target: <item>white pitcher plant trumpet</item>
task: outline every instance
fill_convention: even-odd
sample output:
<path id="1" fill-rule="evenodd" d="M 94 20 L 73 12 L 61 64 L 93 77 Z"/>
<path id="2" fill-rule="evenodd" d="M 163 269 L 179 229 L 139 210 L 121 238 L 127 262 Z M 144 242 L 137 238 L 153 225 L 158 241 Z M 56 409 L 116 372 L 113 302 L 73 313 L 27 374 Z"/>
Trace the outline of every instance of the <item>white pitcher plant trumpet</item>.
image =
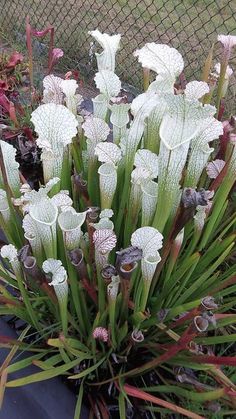
<path id="1" fill-rule="evenodd" d="M 126 395 L 144 399 L 141 407 L 148 410 L 147 401 L 160 404 L 160 399 L 148 393 L 151 387 L 139 391 L 132 386 L 150 382 L 150 370 L 160 389 L 182 395 L 189 394 L 195 402 L 200 398 L 194 392 L 197 379 L 187 377 L 190 372 L 176 375 L 188 379 L 188 387 L 193 382 L 195 387 L 182 392 L 176 390 L 173 365 L 199 367 L 199 380 L 205 372 L 204 384 L 199 382 L 206 402 L 222 396 L 222 405 L 233 408 L 234 384 L 219 370 L 208 365 L 236 365 L 233 357 L 223 355 L 222 346 L 223 338 L 233 343 L 234 316 L 226 311 L 235 305 L 235 242 L 236 117 L 222 123 L 223 97 L 227 92 L 222 83 L 230 82 L 230 70 L 227 66 L 236 37 L 219 36 L 224 48 L 223 59 L 215 69 L 221 74 L 214 79 L 217 93 L 217 108 L 213 103 L 214 97 L 210 78 L 213 70 L 207 60 L 208 72 L 202 80 L 185 83 L 183 58 L 175 48 L 150 41 L 135 52 L 134 56 L 144 70 L 144 91 L 131 100 L 115 70 L 116 54 L 119 48 L 120 35 L 103 34 L 97 29 L 89 33 L 93 38 L 102 48 L 96 55 L 98 67 L 94 80 L 98 92 L 92 101 L 93 111 L 84 110 L 78 82 L 67 73 L 65 79 L 51 74 L 44 78 L 42 103 L 32 113 L 33 135 L 37 144 L 43 170 L 34 186 L 30 177 L 25 180 L 16 161 L 16 148 L 0 140 L 0 226 L 4 233 L 1 237 L 0 298 L 0 313 L 19 318 L 30 325 L 35 361 L 44 370 L 31 376 L 4 382 L 8 387 L 70 372 L 69 380 L 76 379 L 80 387 L 75 417 L 80 417 L 82 394 L 90 393 L 90 382 L 111 394 L 111 382 L 115 380 L 121 417 L 127 416 Z M 193 417 L 192 413 L 162 399 L 161 405 L 184 416 Z M 93 405 L 102 416 L 106 398 L 101 394 Z M 27 347 L 28 327 L 19 343 L 23 350 Z M 201 346 L 217 348 L 217 353 L 201 353 Z M 211 307 L 201 303 L 207 299 L 211 299 Z M 198 410 L 205 413 L 208 402 Z M 214 379 L 216 387 L 209 392 Z M 196 327 L 202 322 L 208 327 Z M 225 386 L 230 388 L 230 394 L 225 392 Z"/>

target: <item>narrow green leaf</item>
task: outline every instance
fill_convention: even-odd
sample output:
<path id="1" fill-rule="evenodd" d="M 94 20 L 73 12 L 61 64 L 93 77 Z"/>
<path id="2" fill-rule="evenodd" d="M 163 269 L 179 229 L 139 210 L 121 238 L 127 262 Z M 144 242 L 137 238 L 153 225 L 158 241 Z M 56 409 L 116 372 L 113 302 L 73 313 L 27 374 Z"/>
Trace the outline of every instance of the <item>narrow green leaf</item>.
<path id="1" fill-rule="evenodd" d="M 5 385 L 8 387 L 17 387 L 36 382 L 38 382 L 52 378 L 60 375 L 79 364 L 83 359 L 77 359 L 58 367 L 51 369 L 47 371 L 43 371 L 38 373 L 32 374 L 28 376 L 14 380 L 10 381 Z"/>
<path id="2" fill-rule="evenodd" d="M 44 357 L 47 352 L 46 350 L 45 352 L 35 355 L 26 358 L 22 360 L 8 366 L 7 369 L 8 374 L 21 370 L 30 365 L 32 365 L 32 363 L 34 360 L 38 360 Z"/>
<path id="3" fill-rule="evenodd" d="M 120 392 L 118 399 L 119 407 L 119 411 L 120 419 L 126 419 L 126 411 L 125 402 L 125 398 L 122 392 Z"/>
<path id="4" fill-rule="evenodd" d="M 80 384 L 80 387 L 78 396 L 76 406 L 74 417 L 74 419 L 80 419 L 81 417 L 81 413 L 82 403 L 84 391 L 84 378 Z"/>
<path id="5" fill-rule="evenodd" d="M 229 335 L 218 336 L 208 337 L 200 337 L 195 339 L 196 342 L 201 344 L 204 345 L 211 345 L 224 343 L 229 342 L 235 342 L 236 340 L 236 334 L 233 334 Z"/>
<path id="6" fill-rule="evenodd" d="M 225 395 L 224 389 L 222 389 L 222 388 L 211 391 L 197 393 L 197 392 L 187 390 L 179 386 L 169 385 L 159 385 L 161 386 L 156 386 L 150 387 L 140 388 L 140 390 L 144 390 L 148 392 L 161 393 L 171 393 L 179 395 L 184 397 L 187 399 L 197 401 L 197 402 L 215 400 Z"/>
<path id="7" fill-rule="evenodd" d="M 92 366 L 88 368 L 80 373 L 67 377 L 70 379 L 78 379 L 88 375 L 89 374 L 95 370 L 105 361 L 106 357 L 103 357 L 101 360 Z"/>

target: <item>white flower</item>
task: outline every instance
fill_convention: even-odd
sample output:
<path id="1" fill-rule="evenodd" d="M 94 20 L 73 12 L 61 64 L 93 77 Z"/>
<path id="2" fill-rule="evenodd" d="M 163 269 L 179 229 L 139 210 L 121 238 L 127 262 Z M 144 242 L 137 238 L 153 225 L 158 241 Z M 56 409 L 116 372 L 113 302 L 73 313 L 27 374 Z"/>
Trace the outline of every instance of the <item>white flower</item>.
<path id="1" fill-rule="evenodd" d="M 120 104 L 113 104 L 110 106 L 111 114 L 110 120 L 113 125 L 120 129 L 127 125 L 129 121 L 129 115 L 128 111 L 129 111 L 131 105 L 130 104 L 122 103 Z"/>
<path id="2" fill-rule="evenodd" d="M 131 176 L 131 180 L 132 184 L 135 184 L 141 186 L 145 181 L 150 180 L 151 180 L 151 173 L 148 168 L 147 168 L 140 166 L 141 167 L 137 167 L 132 171 Z"/>
<path id="3" fill-rule="evenodd" d="M 86 218 L 86 213 L 88 212 L 78 213 L 74 212 L 74 213 L 69 210 L 66 210 L 59 215 L 58 219 L 58 223 L 62 231 L 64 243 L 67 250 L 72 250 L 78 247 L 80 242 L 80 239 L 82 234 L 81 227 L 84 222 Z"/>
<path id="4" fill-rule="evenodd" d="M 116 190 L 117 182 L 117 171 L 115 166 L 111 163 L 105 163 L 100 166 L 98 170 L 99 178 L 100 193 L 101 201 L 101 208 L 103 209 L 110 208 L 112 204 L 113 198 Z"/>
<path id="5" fill-rule="evenodd" d="M 31 116 L 31 120 L 35 127 L 35 130 L 38 135 L 37 144 L 40 147 L 44 149 L 56 151 L 59 148 L 63 147 L 72 142 L 72 138 L 77 134 L 77 129 L 78 123 L 75 117 L 66 107 L 62 105 L 58 105 L 54 103 L 49 103 L 40 106 L 34 111 Z"/>
<path id="6" fill-rule="evenodd" d="M 145 125 L 145 121 L 155 107 L 160 101 L 160 99 L 158 95 L 152 92 L 146 92 L 136 97 L 133 101 L 131 105 L 131 111 L 134 116 L 134 120 L 133 120 L 127 133 L 127 137 L 125 143 L 124 142 L 125 148 L 124 153 L 127 155 L 128 159 L 132 160 L 136 151 L 138 145 L 142 137 L 144 131 Z"/>
<path id="7" fill-rule="evenodd" d="M 56 206 L 51 200 L 50 198 L 46 197 L 44 198 L 43 198 L 38 202 L 31 205 L 29 211 L 30 216 L 37 222 L 41 224 L 46 224 L 44 225 L 52 226 L 56 221 L 58 213 L 58 210 Z"/>
<path id="8" fill-rule="evenodd" d="M 94 80 L 95 80 L 96 86 L 100 91 L 106 98 L 110 98 L 114 96 L 117 96 L 120 91 L 121 87 L 121 82 L 116 74 L 111 71 L 107 70 L 103 70 L 97 73 L 96 74 Z"/>
<path id="9" fill-rule="evenodd" d="M 69 80 L 62 80 L 61 84 L 61 88 L 63 92 L 66 96 L 74 96 L 76 92 L 77 87 L 78 89 L 78 84 L 76 80 L 72 79 L 67 79 Z"/>
<path id="10" fill-rule="evenodd" d="M 101 119 L 105 120 L 108 108 L 108 104 L 109 100 L 104 94 L 99 94 L 99 95 L 92 99 L 93 105 L 93 113 L 94 117 L 97 117 Z"/>
<path id="11" fill-rule="evenodd" d="M 111 282 L 108 284 L 107 289 L 107 293 L 108 297 L 112 300 L 115 300 L 118 294 L 119 288 L 120 280 L 119 276 L 112 276 L 111 278 Z"/>
<path id="12" fill-rule="evenodd" d="M 96 145 L 100 142 L 106 140 L 108 135 L 110 131 L 110 129 L 107 123 L 103 120 L 99 118 L 95 117 L 90 117 L 89 119 L 88 117 L 82 126 L 83 130 L 84 128 L 84 133 L 87 139 L 86 138 L 87 148 L 87 153 L 88 159 L 89 161 L 93 161 L 95 157 L 94 153 Z"/>
<path id="13" fill-rule="evenodd" d="M 145 149 L 140 149 L 135 153 L 134 165 L 137 168 L 142 167 L 149 171 L 152 179 L 156 178 L 158 174 L 158 156 L 150 151 Z"/>
<path id="14" fill-rule="evenodd" d="M 107 229 L 113 230 L 114 229 L 114 225 L 112 221 L 110 219 L 114 214 L 112 209 L 105 209 L 101 211 L 99 217 L 100 219 L 98 223 L 91 223 L 91 224 L 96 230 Z"/>
<path id="15" fill-rule="evenodd" d="M 157 203 L 158 191 L 158 185 L 157 183 L 153 181 L 148 181 L 150 182 L 143 183 L 143 185 L 141 185 L 142 195 L 142 226 L 147 226 L 151 224 L 155 213 Z"/>
<path id="16" fill-rule="evenodd" d="M 209 87 L 207 83 L 202 81 L 193 81 L 188 83 L 187 84 L 185 90 L 185 95 L 187 99 L 201 99 L 205 94 L 209 93 Z"/>
<path id="17" fill-rule="evenodd" d="M 110 229 L 98 229 L 100 230 L 95 230 L 93 234 L 93 240 L 95 248 L 95 258 L 97 269 L 100 270 L 107 265 L 108 261 L 108 256 L 112 249 L 116 246 L 117 238 L 114 232 Z"/>
<path id="18" fill-rule="evenodd" d="M 208 105 L 203 106 L 197 99 L 188 100 L 184 95 L 166 95 L 166 101 L 168 108 L 162 120 L 160 128 L 160 139 L 158 181 L 158 195 L 157 208 L 154 220 L 155 226 L 162 231 L 170 215 L 174 215 L 175 209 L 178 204 L 180 195 L 180 182 L 187 159 L 189 148 L 193 143 L 193 139 L 197 138 L 198 134 L 204 127 L 207 119 L 212 118 L 216 110 L 214 106 Z"/>
<path id="19" fill-rule="evenodd" d="M 161 258 L 158 252 L 157 253 L 153 255 L 149 255 L 143 258 L 142 258 L 141 262 L 142 276 L 144 281 L 148 281 L 149 283 L 152 281 L 157 265 L 161 260 Z"/>
<path id="20" fill-rule="evenodd" d="M 76 80 L 72 79 L 68 79 L 70 80 L 63 80 L 61 84 L 61 88 L 66 97 L 66 105 L 69 110 L 74 114 L 77 115 L 77 108 L 83 99 L 81 95 L 76 94 L 76 90 L 78 87 Z"/>
<path id="21" fill-rule="evenodd" d="M 61 84 L 64 80 L 59 77 L 55 76 L 51 74 L 51 75 L 46 76 L 43 80 L 43 85 L 44 89 L 43 94 L 43 102 L 45 103 L 49 103 L 62 104 L 63 102 L 63 93 L 61 88 Z"/>
<path id="22" fill-rule="evenodd" d="M 4 222 L 6 222 L 6 223 L 10 221 L 10 210 L 7 198 L 7 195 L 5 191 L 6 190 L 0 189 L 0 211 L 1 215 L 3 218 Z"/>
<path id="23" fill-rule="evenodd" d="M 67 281 L 67 274 L 64 267 L 62 265 L 62 261 L 50 258 L 43 262 L 43 263 L 42 267 L 45 273 L 51 273 L 52 275 L 52 280 L 50 283 L 50 285 L 56 285 L 65 281 L 66 279 Z"/>
<path id="24" fill-rule="evenodd" d="M 42 254 L 42 244 L 40 236 L 39 232 L 38 234 L 37 224 L 31 217 L 29 214 L 26 214 L 23 219 L 22 224 L 23 229 L 25 234 L 24 233 L 25 238 L 29 241 L 34 256 L 40 258 Z"/>
<path id="25" fill-rule="evenodd" d="M 25 192 L 30 192 L 32 190 L 30 185 L 27 183 L 23 183 L 20 188 L 20 192 L 23 194 L 27 193 Z"/>
<path id="26" fill-rule="evenodd" d="M 223 160 L 217 159 L 213 161 L 212 161 L 207 164 L 206 171 L 208 176 L 212 179 L 216 179 L 220 172 L 221 172 L 225 165 L 225 161 Z"/>
<path id="27" fill-rule="evenodd" d="M 104 255 L 108 253 L 115 247 L 117 239 L 115 234 L 112 230 L 108 229 L 106 229 L 101 230 L 96 230 L 93 234 L 93 241 L 96 249 L 99 253 L 104 254 Z"/>
<path id="28" fill-rule="evenodd" d="M 214 150 L 214 148 L 210 148 L 208 144 L 223 134 L 223 127 L 221 122 L 212 117 L 206 119 L 204 123 L 201 124 L 201 129 L 196 137 L 192 140 L 191 144 L 190 153 L 188 159 L 188 164 L 187 169 L 184 186 L 196 187 L 202 173 L 206 165 L 210 155 Z"/>
<path id="29" fill-rule="evenodd" d="M 102 230 L 106 229 L 113 230 L 114 228 L 114 224 L 109 218 L 105 217 L 104 217 L 100 219 L 98 223 L 90 223 L 90 225 L 94 227 L 95 230 Z"/>
<path id="30" fill-rule="evenodd" d="M 225 80 L 226 78 L 227 80 L 232 76 L 233 72 L 232 68 L 231 67 L 227 65 L 225 76 Z M 220 75 L 221 68 L 221 64 L 219 63 L 217 63 L 214 67 L 216 71 L 217 75 Z"/>
<path id="31" fill-rule="evenodd" d="M 103 48 L 103 52 L 99 54 L 97 52 L 96 54 L 98 67 L 99 71 L 104 70 L 109 70 L 114 72 L 115 70 L 115 56 L 117 51 L 119 47 L 120 39 L 121 38 L 120 34 L 114 35 L 111 36 L 105 33 L 102 33 L 98 30 L 94 30 L 94 31 L 87 32 L 94 37 L 99 43 Z"/>
<path id="32" fill-rule="evenodd" d="M 217 40 L 222 43 L 222 44 L 226 49 L 230 49 L 231 50 L 236 44 L 236 36 L 234 35 L 218 35 Z"/>
<path id="33" fill-rule="evenodd" d="M 69 191 L 60 191 L 60 192 L 54 195 L 51 199 L 51 200 L 58 208 L 61 212 L 67 209 L 73 205 L 73 202 L 69 195 Z"/>
<path id="34" fill-rule="evenodd" d="M 56 222 L 58 214 L 58 209 L 54 203 L 47 197 L 43 198 L 37 203 L 30 205 L 29 214 L 32 219 L 36 224 L 37 228 L 37 231 L 43 245 L 46 255 L 50 257 L 55 255 L 56 251 Z"/>
<path id="35" fill-rule="evenodd" d="M 33 189 L 28 190 L 28 188 L 23 192 L 23 196 L 21 198 L 24 204 L 23 209 L 24 211 L 28 211 L 31 205 L 39 203 L 39 202 L 42 198 L 46 198 L 48 194 L 52 189 L 52 188 L 60 182 L 60 178 L 55 177 L 51 179 L 46 183 L 47 184 L 41 186 L 38 191 L 37 191 Z"/>
<path id="36" fill-rule="evenodd" d="M 96 146 L 94 151 L 97 156 L 99 161 L 103 163 L 113 163 L 115 166 L 121 159 L 122 155 L 121 150 L 116 144 L 109 142 L 99 142 Z"/>
<path id="37" fill-rule="evenodd" d="M 143 257 L 149 257 L 150 255 L 154 256 L 157 255 L 158 251 L 162 246 L 162 242 L 163 238 L 162 234 L 156 229 L 152 227 L 141 227 L 134 232 L 131 237 L 131 245 L 137 247 L 142 250 L 143 254 Z"/>
<path id="38" fill-rule="evenodd" d="M 54 258 L 50 258 L 43 262 L 42 268 L 45 273 L 49 273 L 52 274 L 52 281 L 48 285 L 53 286 L 59 302 L 62 302 L 67 299 L 68 293 L 67 273 L 60 260 L 52 259 Z"/>
<path id="39" fill-rule="evenodd" d="M 198 231 L 202 231 L 202 229 L 203 229 L 206 217 L 206 206 L 202 206 L 198 205 L 196 209 L 197 211 L 194 217 L 194 224 L 196 228 Z"/>
<path id="40" fill-rule="evenodd" d="M 8 259 L 10 263 L 16 261 L 17 259 L 17 250 L 15 246 L 11 244 L 2 246 L 0 253 L 2 257 Z"/>
<path id="41" fill-rule="evenodd" d="M 114 214 L 113 210 L 111 209 L 105 209 L 101 211 L 99 217 L 101 218 L 99 219 L 106 218 L 111 218 Z"/>
<path id="42" fill-rule="evenodd" d="M 183 59 L 181 55 L 177 50 L 166 45 L 161 44 L 157 44 L 152 42 L 153 43 L 147 43 L 144 47 L 139 50 L 135 51 L 134 56 L 139 58 L 138 59 L 142 66 L 142 67 L 150 69 L 156 72 L 158 75 L 154 84 L 157 83 L 164 86 L 160 87 L 162 91 L 170 90 L 174 83 L 177 76 L 183 71 L 184 65 Z"/>
<path id="43" fill-rule="evenodd" d="M 205 119 L 215 114 L 216 108 L 210 105 L 202 106 L 198 100 L 188 100 L 185 96 L 179 95 L 176 96 L 172 95 L 167 95 L 166 100 L 168 107 L 168 112 L 165 114 L 160 127 L 160 136 L 167 149 L 172 150 L 189 141 L 197 135 L 197 133 L 201 128 L 201 124 L 205 122 Z"/>
<path id="44" fill-rule="evenodd" d="M 42 148 L 43 151 L 41 157 L 43 162 L 44 180 L 47 180 L 54 176 L 61 176 L 63 153 L 65 147 L 72 142 L 72 139 L 77 133 L 78 122 L 74 114 L 64 106 L 53 103 L 49 103 L 40 106 L 32 113 L 31 120 L 35 126 L 35 130 L 38 134 L 38 138 L 36 141 L 37 145 Z"/>
<path id="45" fill-rule="evenodd" d="M 16 154 L 16 149 L 10 144 L 4 141 L 0 141 L 0 144 L 2 152 L 7 179 L 10 188 L 14 196 L 17 197 L 20 195 L 19 189 L 20 189 L 19 165 L 15 160 Z M 3 179 L 1 174 L 1 180 L 3 183 Z"/>
<path id="46" fill-rule="evenodd" d="M 11 244 L 7 245 L 4 245 L 1 249 L 0 253 L 2 258 L 8 259 L 9 263 L 10 263 L 13 270 L 16 276 L 20 276 L 21 274 L 21 268 L 20 263 L 17 257 L 17 250 L 15 246 Z"/>

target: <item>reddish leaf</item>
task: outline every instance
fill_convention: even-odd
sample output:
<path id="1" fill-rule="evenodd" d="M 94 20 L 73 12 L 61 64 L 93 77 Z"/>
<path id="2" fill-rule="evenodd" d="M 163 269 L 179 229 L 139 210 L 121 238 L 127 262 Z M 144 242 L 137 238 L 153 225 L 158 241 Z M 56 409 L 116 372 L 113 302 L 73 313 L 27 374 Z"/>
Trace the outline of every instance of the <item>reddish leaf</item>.
<path id="1" fill-rule="evenodd" d="M 10 102 L 9 110 L 9 114 L 10 118 L 14 123 L 16 127 L 19 127 L 19 125 L 16 115 L 15 104 L 14 106 L 13 102 Z"/>
<path id="2" fill-rule="evenodd" d="M 214 315 L 216 320 L 225 318 L 229 317 L 227 318 L 234 317 L 235 319 L 235 314 L 231 313 L 233 314 L 227 313 L 218 313 L 217 315 L 217 313 Z"/>
<path id="3" fill-rule="evenodd" d="M 216 118 L 220 121 L 221 121 L 225 110 L 225 101 L 226 100 L 222 99 L 221 98 L 219 111 L 218 114 L 218 118 Z"/>
<path id="4" fill-rule="evenodd" d="M 171 345 L 171 346 L 165 353 L 154 359 L 141 366 L 131 370 L 128 373 L 130 376 L 139 374 L 144 371 L 146 371 L 152 369 L 176 355 L 179 352 L 186 349 L 187 348 L 189 343 L 195 338 L 196 334 L 197 333 L 192 331 L 191 325 L 182 335 L 177 343 Z"/>
<path id="5" fill-rule="evenodd" d="M 64 53 L 60 48 L 54 48 L 52 51 L 51 58 L 50 56 L 50 61 L 48 71 L 48 73 L 50 73 L 55 65 L 56 65 L 60 58 L 63 57 Z"/>
<path id="6" fill-rule="evenodd" d="M 69 72 L 65 73 L 65 77 L 64 75 L 65 80 L 69 80 L 72 76 L 72 71 L 67 71 Z"/>
<path id="7" fill-rule="evenodd" d="M 231 119 L 223 122 L 223 135 L 222 135 L 219 137 L 220 141 L 220 147 L 218 152 L 215 158 L 218 159 L 225 159 L 225 157 L 227 146 L 230 140 L 230 134 L 232 131 L 234 127 L 234 121 Z"/>
<path id="8" fill-rule="evenodd" d="M 23 56 L 22 54 L 15 51 L 15 52 L 12 53 L 9 59 L 7 65 L 6 63 L 6 68 L 14 68 L 15 66 L 23 61 Z"/>
<path id="9" fill-rule="evenodd" d="M 192 309 L 192 310 L 182 317 L 181 317 L 172 323 L 171 322 L 170 329 L 173 329 L 177 327 L 182 324 L 184 324 L 187 320 L 191 320 L 192 319 L 200 313 L 200 308 L 197 307 L 197 308 Z"/>
<path id="10" fill-rule="evenodd" d="M 43 37 L 49 33 L 51 32 L 52 28 L 53 27 L 48 27 L 47 29 L 40 31 L 34 30 L 36 29 L 31 29 L 31 32 L 34 36 L 39 37 Z"/>
<path id="11" fill-rule="evenodd" d="M 31 128 L 27 127 L 23 127 L 23 131 L 25 135 L 29 141 L 34 142 L 35 140 L 33 136 L 33 132 Z"/>
<path id="12" fill-rule="evenodd" d="M 9 345 L 9 344 L 13 345 L 17 345 L 19 344 L 20 346 L 21 342 L 20 342 L 15 339 L 13 339 L 10 337 L 2 335 L 0 335 L 0 346 L 5 345 Z"/>
<path id="13" fill-rule="evenodd" d="M 127 384 L 125 384 L 123 388 L 126 393 L 130 396 L 138 398 L 145 401 L 148 401 L 168 409 L 176 413 L 183 415 L 192 419 L 204 419 L 204 417 L 187 410 L 167 401 L 164 400 L 151 395 L 143 391 L 131 386 Z"/>
<path id="14" fill-rule="evenodd" d="M 216 191 L 221 184 L 228 170 L 229 162 L 228 160 L 225 165 L 219 174 L 216 179 L 214 179 L 209 188 L 209 190 L 214 191 Z"/>
<path id="15" fill-rule="evenodd" d="M 210 355 L 202 355 L 198 356 L 192 356 L 191 359 L 192 360 L 197 362 L 201 364 L 204 363 L 204 364 L 223 365 L 232 366 L 236 367 L 236 357 L 226 357 Z"/>
<path id="16" fill-rule="evenodd" d="M 0 304 L 4 304 L 11 305 L 19 307 L 21 304 L 22 306 L 22 303 L 18 301 L 10 299 L 4 296 L 1 296 L 0 294 Z"/>
<path id="17" fill-rule="evenodd" d="M 103 400 L 99 401 L 101 400 L 97 400 L 97 404 L 102 415 L 101 417 L 104 419 L 109 419 L 109 415 L 108 410 Z"/>
<path id="18" fill-rule="evenodd" d="M 216 288 L 212 291 L 212 295 L 213 295 L 219 291 L 227 287 L 236 283 L 236 275 L 233 276 L 229 278 L 229 279 L 222 283 Z"/>
<path id="19" fill-rule="evenodd" d="M 6 96 L 2 91 L 0 94 L 0 105 L 3 109 L 5 112 L 9 113 L 10 107 L 10 102 Z"/>
<path id="20" fill-rule="evenodd" d="M 6 80 L 0 80 L 0 89 L 4 90 L 5 91 L 9 90 L 9 86 Z"/>
<path id="21" fill-rule="evenodd" d="M 4 131 L 4 139 L 7 140 L 11 140 L 18 136 L 19 132 L 18 130 L 16 131 Z"/>
<path id="22" fill-rule="evenodd" d="M 90 285 L 88 281 L 84 278 L 81 282 L 82 282 L 84 288 L 87 292 L 90 297 L 94 302 L 96 305 L 97 303 L 97 295 L 95 290 L 93 286 Z"/>

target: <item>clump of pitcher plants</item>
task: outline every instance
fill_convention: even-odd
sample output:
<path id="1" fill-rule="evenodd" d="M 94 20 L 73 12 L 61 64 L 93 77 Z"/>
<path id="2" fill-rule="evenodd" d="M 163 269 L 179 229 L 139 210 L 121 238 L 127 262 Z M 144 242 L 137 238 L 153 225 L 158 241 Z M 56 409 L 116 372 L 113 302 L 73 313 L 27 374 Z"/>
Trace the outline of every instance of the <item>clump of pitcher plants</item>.
<path id="1" fill-rule="evenodd" d="M 41 154 L 44 182 L 36 191 L 22 178 L 12 145 L 0 140 L 0 225 L 6 238 L 1 248 L 0 314 L 14 316 L 24 321 L 25 328 L 17 342 L 0 338 L 1 343 L 22 350 L 26 349 L 35 351 L 24 362 L 7 359 L 2 368 L 1 401 L 6 387 L 16 387 L 62 375 L 75 384 L 78 396 L 75 419 L 79 419 L 83 400 L 90 406 L 96 417 L 108 417 L 110 406 L 117 404 L 121 418 L 125 418 L 128 410 L 135 414 L 149 410 L 151 417 L 156 417 L 154 412 L 173 413 L 182 417 L 201 418 L 220 410 L 222 414 L 235 409 L 235 373 L 236 357 L 222 346 L 226 341 L 228 350 L 235 340 L 235 295 L 236 269 L 233 263 L 235 253 L 236 219 L 235 207 L 231 203 L 236 177 L 236 118 L 221 123 L 223 107 L 232 70 L 229 66 L 231 51 L 236 43 L 236 36 L 219 35 L 223 50 L 221 62 L 214 66 L 211 53 L 205 64 L 202 81 L 190 81 L 184 87 L 180 82 L 185 62 L 177 50 L 167 45 L 148 43 L 133 53 L 143 69 L 145 91 L 129 104 L 115 69 L 115 61 L 120 42 L 120 35 L 103 34 L 96 30 L 89 33 L 102 47 L 102 52 L 96 54 L 98 69 L 94 79 L 99 94 L 93 99 L 93 114 L 83 117 L 79 110 L 83 99 L 77 92 L 78 82 L 50 74 L 43 79 L 43 102 L 31 113 L 31 120 Z M 33 363 L 43 371 L 12 380 L 10 373 Z M 150 72 L 154 73 L 156 80 L 149 82 Z M 28 345 L 28 334 L 36 338 Z M 216 107 L 211 99 L 216 96 Z"/>

